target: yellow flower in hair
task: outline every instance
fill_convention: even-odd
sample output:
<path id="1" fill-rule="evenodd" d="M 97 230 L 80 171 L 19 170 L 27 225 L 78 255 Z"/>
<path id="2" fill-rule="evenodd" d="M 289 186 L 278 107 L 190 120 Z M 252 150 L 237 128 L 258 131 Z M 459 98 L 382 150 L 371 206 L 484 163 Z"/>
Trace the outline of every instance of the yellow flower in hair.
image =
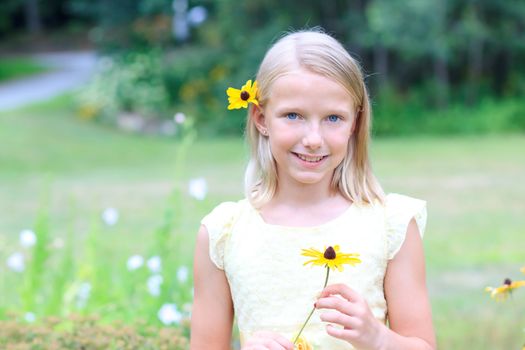
<path id="1" fill-rule="evenodd" d="M 248 80 L 244 86 L 240 90 L 235 88 L 229 87 L 226 92 L 228 96 L 228 100 L 229 104 L 228 106 L 228 110 L 243 108 L 248 108 L 248 103 L 252 103 L 258 106 L 257 93 L 258 90 L 257 85 L 257 81 L 254 81 L 252 86 L 252 80 Z"/>
<path id="2" fill-rule="evenodd" d="M 517 281 L 513 282 L 508 277 L 501 286 L 495 288 L 491 287 L 485 287 L 485 291 L 490 293 L 490 296 L 498 301 L 503 301 L 507 299 L 507 298 L 513 291 L 515 289 L 525 286 L 525 281 Z"/>
<path id="3" fill-rule="evenodd" d="M 302 249 L 302 255 L 315 258 L 304 263 L 303 265 L 311 264 L 314 266 L 323 266 L 323 265 L 332 269 L 336 268 L 340 271 L 343 271 L 343 264 L 348 264 L 354 266 L 362 261 L 358 258 L 360 254 L 352 253 L 343 253 L 339 252 L 340 248 L 338 244 L 333 247 L 330 246 L 323 252 L 313 248 L 307 249 Z"/>

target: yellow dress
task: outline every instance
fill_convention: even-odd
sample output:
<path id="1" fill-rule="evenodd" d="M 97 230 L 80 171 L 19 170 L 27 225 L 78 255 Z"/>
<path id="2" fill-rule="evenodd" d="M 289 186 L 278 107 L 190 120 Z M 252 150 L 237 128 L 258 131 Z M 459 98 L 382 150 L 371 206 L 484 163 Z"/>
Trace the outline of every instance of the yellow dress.
<path id="1" fill-rule="evenodd" d="M 202 219 L 202 224 L 208 229 L 210 258 L 218 268 L 224 270 L 231 289 L 234 308 L 242 343 L 255 332 L 264 330 L 277 332 L 290 339 L 297 333 L 311 310 L 324 282 L 326 271 L 323 267 L 302 266 L 307 258 L 301 255 L 301 248 L 322 248 L 339 244 L 342 252 L 359 253 L 362 263 L 354 267 L 346 265 L 343 272 L 331 271 L 328 284 L 344 283 L 365 297 L 374 316 L 382 322 L 386 322 L 387 306 L 384 295 L 383 282 L 388 262 L 399 250 L 405 238 L 409 221 L 414 217 L 422 236 L 426 225 L 426 202 L 398 194 L 388 194 L 384 204 L 353 205 L 337 218 L 323 224 L 311 227 L 290 227 L 265 223 L 259 212 L 245 199 L 237 202 L 223 202 Z M 354 349 L 350 344 L 330 336 L 325 331 L 327 325 L 318 318 L 320 311 L 316 310 L 302 334 L 315 350 L 325 350 Z"/>

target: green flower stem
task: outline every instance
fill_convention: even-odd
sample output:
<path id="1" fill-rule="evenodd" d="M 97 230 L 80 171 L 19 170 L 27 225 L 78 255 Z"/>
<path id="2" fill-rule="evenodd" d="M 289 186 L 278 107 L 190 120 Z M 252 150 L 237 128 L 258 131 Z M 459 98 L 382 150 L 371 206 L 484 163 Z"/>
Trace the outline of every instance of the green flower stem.
<path id="1" fill-rule="evenodd" d="M 303 331 L 314 312 L 315 311 L 315 307 L 313 307 L 306 320 L 302 326 L 298 334 L 294 340 L 293 343 L 295 345 L 299 338 L 302 332 Z M 329 276 L 330 268 L 327 264 L 326 267 L 326 276 L 323 288 L 322 287 L 323 291 L 327 284 Z"/>

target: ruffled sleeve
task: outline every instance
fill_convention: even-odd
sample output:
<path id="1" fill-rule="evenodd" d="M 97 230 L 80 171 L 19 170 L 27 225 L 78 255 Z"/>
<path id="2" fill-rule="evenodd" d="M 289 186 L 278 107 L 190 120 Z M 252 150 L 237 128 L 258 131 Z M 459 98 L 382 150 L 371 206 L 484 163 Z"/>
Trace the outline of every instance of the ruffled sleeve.
<path id="1" fill-rule="evenodd" d="M 414 218 L 418 227 L 421 237 L 423 237 L 426 225 L 427 216 L 426 205 L 425 201 L 398 194 L 388 194 L 385 205 L 386 219 L 387 251 L 387 256 L 389 260 L 394 258 L 394 257 L 400 249 L 405 239 L 409 222 Z"/>
<path id="2" fill-rule="evenodd" d="M 201 224 L 205 226 L 208 232 L 209 238 L 209 254 L 212 261 L 219 269 L 224 270 L 224 253 L 226 244 L 230 235 L 232 226 L 237 212 L 238 203 L 232 202 L 223 202 L 216 207 L 207 215 L 201 220 Z"/>

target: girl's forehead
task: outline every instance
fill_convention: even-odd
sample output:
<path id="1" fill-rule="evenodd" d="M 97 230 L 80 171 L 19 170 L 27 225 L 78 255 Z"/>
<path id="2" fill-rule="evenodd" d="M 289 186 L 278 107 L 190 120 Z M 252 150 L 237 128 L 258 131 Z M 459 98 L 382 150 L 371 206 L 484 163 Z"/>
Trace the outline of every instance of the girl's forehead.
<path id="1" fill-rule="evenodd" d="M 309 103 L 322 101 L 330 103 L 342 103 L 352 105 L 352 97 L 346 88 L 332 78 L 306 70 L 301 69 L 289 72 L 278 77 L 273 83 L 269 91 L 269 104 L 276 104 L 294 102 L 305 104 Z"/>

